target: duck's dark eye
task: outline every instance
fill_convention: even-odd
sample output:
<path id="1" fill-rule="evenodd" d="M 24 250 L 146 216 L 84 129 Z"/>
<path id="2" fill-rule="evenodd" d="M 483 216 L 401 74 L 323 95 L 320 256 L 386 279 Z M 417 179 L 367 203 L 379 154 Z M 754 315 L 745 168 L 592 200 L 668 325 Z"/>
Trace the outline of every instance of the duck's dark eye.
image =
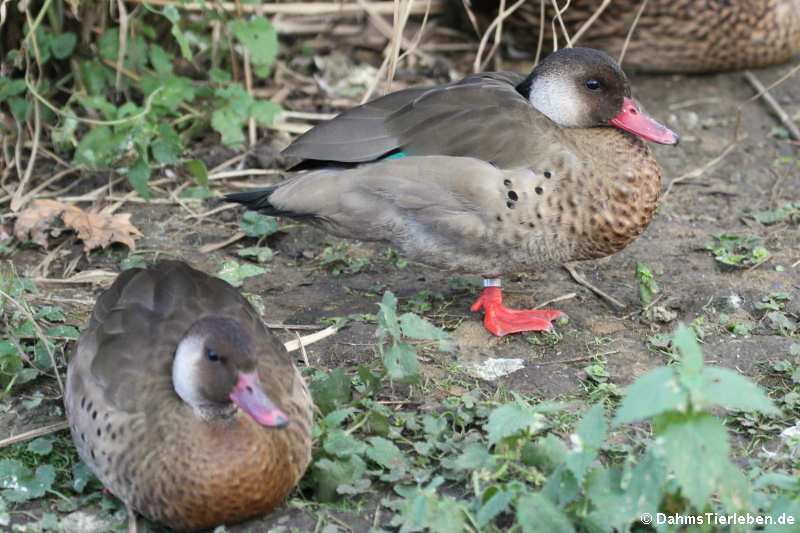
<path id="1" fill-rule="evenodd" d="M 219 361 L 219 356 L 218 354 L 215 350 L 209 349 L 207 351 L 207 356 L 210 361 L 215 362 Z"/>
<path id="2" fill-rule="evenodd" d="M 598 91 L 602 89 L 603 85 L 600 81 L 599 81 L 595 79 L 591 78 L 587 80 L 586 79 L 585 86 L 591 91 Z"/>

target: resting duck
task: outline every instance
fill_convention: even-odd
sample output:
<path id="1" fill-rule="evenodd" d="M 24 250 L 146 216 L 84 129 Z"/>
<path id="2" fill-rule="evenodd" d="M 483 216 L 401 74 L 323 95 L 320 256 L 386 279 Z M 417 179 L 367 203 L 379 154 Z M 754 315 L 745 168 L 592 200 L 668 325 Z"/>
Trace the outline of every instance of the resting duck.
<path id="1" fill-rule="evenodd" d="M 458 273 L 483 273 L 484 291 L 471 310 L 485 312 L 484 325 L 495 335 L 548 329 L 561 312 L 548 310 L 513 310 L 503 307 L 498 275 L 537 270 L 571 261 L 603 257 L 622 249 L 645 229 L 654 214 L 660 190 L 660 169 L 643 139 L 666 144 L 677 144 L 678 136 L 643 113 L 632 97 L 626 75 L 608 55 L 591 49 L 575 48 L 552 53 L 529 76 L 508 72 L 474 74 L 456 83 L 402 90 L 351 109 L 301 135 L 283 153 L 303 158 L 305 167 L 321 166 L 270 188 L 228 195 L 227 199 L 265 213 L 307 219 L 340 236 L 389 242 L 410 259 Z"/>
<path id="2" fill-rule="evenodd" d="M 312 412 L 312 402 L 306 386 L 280 341 L 268 331 L 247 301 L 230 285 L 179 262 L 167 261 L 146 270 L 132 269 L 122 273 L 108 291 L 99 297 L 87 329 L 82 333 L 68 367 L 65 403 L 72 436 L 80 455 L 109 490 L 127 505 L 130 531 L 136 531 L 134 509 L 151 520 L 185 532 L 241 521 L 264 513 L 280 503 L 301 478 L 310 460 Z"/>
<path id="3" fill-rule="evenodd" d="M 653 72 L 704 72 L 763 67 L 784 62 L 800 49 L 800 0 L 648 0 L 634 31 L 624 58 L 625 68 Z M 618 58 L 627 34 L 643 0 L 613 0 L 578 41 L 581 45 L 601 49 Z M 574 34 L 601 4 L 596 0 L 573 0 L 562 15 L 570 35 Z M 523 16 L 510 17 L 510 24 L 516 23 L 519 29 L 513 33 L 524 42 L 527 38 L 534 47 L 539 30 L 531 31 L 532 25 L 538 28 L 539 2 L 530 2 L 522 7 Z M 496 1 L 485 7 L 489 17 L 496 16 Z M 550 36 L 552 15 L 551 9 L 544 28 Z M 559 33 L 559 43 L 564 43 L 563 35 Z"/>

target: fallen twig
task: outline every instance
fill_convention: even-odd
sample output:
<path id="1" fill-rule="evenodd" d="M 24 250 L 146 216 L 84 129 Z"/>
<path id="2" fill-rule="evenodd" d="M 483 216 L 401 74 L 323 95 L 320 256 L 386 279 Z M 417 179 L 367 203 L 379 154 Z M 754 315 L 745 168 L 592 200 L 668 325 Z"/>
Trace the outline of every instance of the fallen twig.
<path id="1" fill-rule="evenodd" d="M 66 429 L 69 427 L 68 422 L 64 420 L 18 434 L 5 439 L 0 440 L 0 449 L 20 442 L 24 442 L 35 438 Z"/>
<path id="2" fill-rule="evenodd" d="M 283 343 L 286 350 L 290 352 L 300 349 L 301 345 L 306 346 L 338 333 L 338 328 L 334 326 L 329 326 L 323 330 L 304 336 L 299 339 L 294 340 Z"/>
<path id="3" fill-rule="evenodd" d="M 786 128 L 791 136 L 796 140 L 800 140 L 800 130 L 791 118 L 774 98 L 763 85 L 757 77 L 749 71 L 745 69 L 744 74 L 745 79 L 749 82 L 758 93 L 756 97 L 761 97 L 777 115 L 781 122 Z M 798 71 L 796 68 L 789 72 Z"/>
<path id="4" fill-rule="evenodd" d="M 626 306 L 620 301 L 601 290 L 595 287 L 588 282 L 583 275 L 576 271 L 574 264 L 568 263 L 563 266 L 577 283 L 587 288 L 599 296 L 618 310 L 623 310 Z"/>

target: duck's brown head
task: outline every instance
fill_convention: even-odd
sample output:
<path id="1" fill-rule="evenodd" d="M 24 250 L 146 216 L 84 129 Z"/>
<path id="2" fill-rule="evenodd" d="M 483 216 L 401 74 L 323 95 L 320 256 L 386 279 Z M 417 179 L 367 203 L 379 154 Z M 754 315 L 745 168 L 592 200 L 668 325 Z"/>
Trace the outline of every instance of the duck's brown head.
<path id="1" fill-rule="evenodd" d="M 176 348 L 172 371 L 173 385 L 177 394 L 202 415 L 222 411 L 233 402 L 262 426 L 283 427 L 288 423 L 288 417 L 263 390 L 257 371 L 256 349 L 252 337 L 239 321 L 218 315 L 200 319 L 194 323 L 184 335 Z"/>
<path id="2" fill-rule="evenodd" d="M 615 61 L 604 52 L 587 48 L 567 48 L 558 51 L 545 58 L 517 88 L 518 92 L 528 99 L 535 108 L 561 126 L 583 128 L 602 126 L 614 126 L 654 142 L 665 144 L 677 144 L 679 136 L 642 112 L 637 102 L 632 99 L 630 86 L 626 75 Z"/>

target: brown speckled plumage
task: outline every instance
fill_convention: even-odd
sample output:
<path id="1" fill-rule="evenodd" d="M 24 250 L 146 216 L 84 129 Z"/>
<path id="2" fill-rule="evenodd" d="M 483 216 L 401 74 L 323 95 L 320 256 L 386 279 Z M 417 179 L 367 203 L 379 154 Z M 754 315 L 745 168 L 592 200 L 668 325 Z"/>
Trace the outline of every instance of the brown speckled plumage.
<path id="1" fill-rule="evenodd" d="M 703 72 L 762 67 L 784 62 L 800 49 L 800 0 L 649 0 L 635 29 L 624 59 L 624 68 L 654 72 Z M 577 44 L 606 51 L 614 57 L 618 57 L 630 27 L 641 4 L 641 0 L 612 0 L 608 7 L 579 40 Z M 531 46 L 537 45 L 539 2 L 523 5 L 523 16 L 512 17 L 509 22 L 516 25 L 515 35 L 524 41 L 527 35 Z M 563 16 L 571 35 L 575 33 L 600 4 L 598 0 L 573 0 Z M 486 15 L 491 18 L 496 7 L 487 6 Z M 551 26 L 549 22 L 544 26 L 549 35 Z M 559 40 L 563 45 L 563 36 L 559 34 Z M 548 2 L 548 12 L 553 13 Z"/>
<path id="2" fill-rule="evenodd" d="M 98 299 L 91 321 L 82 335 L 69 365 L 65 402 L 72 435 L 81 456 L 110 491 L 142 515 L 180 531 L 203 529 L 263 514 L 281 502 L 302 476 L 310 459 L 312 403 L 305 384 L 282 345 L 266 328 L 248 302 L 231 285 L 177 262 L 163 262 L 147 270 L 134 269 L 122 273 L 113 286 Z M 251 338 L 263 390 L 290 419 L 286 428 L 263 427 L 231 403 L 204 412 L 204 419 L 177 395 L 172 380 L 173 356 L 180 341 L 195 322 L 208 316 L 234 319 Z"/>
<path id="3" fill-rule="evenodd" d="M 607 127 L 607 121 L 621 112 L 624 98 L 631 94 L 626 77 L 607 55 L 575 48 L 550 57 L 529 77 L 509 72 L 476 74 L 454 84 L 400 91 L 348 111 L 300 136 L 284 153 L 309 160 L 368 161 L 351 168 L 326 168 L 299 175 L 268 190 L 230 195 L 230 199 L 272 214 L 303 216 L 341 236 L 389 242 L 410 259 L 455 272 L 476 273 L 491 277 L 511 272 L 539 270 L 570 261 L 603 257 L 624 248 L 647 227 L 655 211 L 661 183 L 660 169 L 645 141 L 620 129 Z M 555 116 L 582 126 L 564 127 L 530 105 L 539 100 L 554 108 Z M 584 89 L 585 79 L 599 79 L 608 90 L 599 94 Z M 379 157 L 400 149 L 406 157 L 383 160 Z M 532 84 L 547 94 L 521 94 Z"/>

